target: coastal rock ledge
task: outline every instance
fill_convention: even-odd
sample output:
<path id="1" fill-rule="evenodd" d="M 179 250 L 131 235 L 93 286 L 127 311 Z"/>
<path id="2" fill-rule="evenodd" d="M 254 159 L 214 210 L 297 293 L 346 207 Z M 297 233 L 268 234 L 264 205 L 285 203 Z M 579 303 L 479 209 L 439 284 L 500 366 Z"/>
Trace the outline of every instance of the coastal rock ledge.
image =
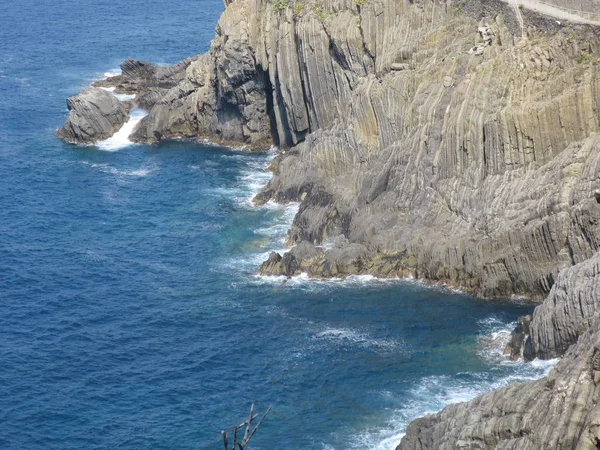
<path id="1" fill-rule="evenodd" d="M 131 59 L 122 64 L 123 74 L 101 82 L 102 87 L 136 95 L 136 102 L 149 111 L 129 138 L 149 144 L 176 138 L 207 140 L 254 150 L 276 145 L 282 149 L 270 168 L 274 176 L 253 201 L 301 204 L 286 238 L 292 249 L 284 254 L 272 253 L 258 271 L 265 275 L 340 277 L 363 272 L 386 277 L 406 276 L 449 284 L 483 297 L 526 296 L 542 303 L 530 317 L 520 320 L 508 350 L 512 358 L 550 358 L 565 355 L 548 377 L 528 384 L 518 383 L 412 422 L 398 449 L 600 449 L 600 317 L 600 49 L 599 27 L 558 21 L 498 0 L 305 0 L 228 0 L 209 51 L 164 69 Z M 71 141 L 86 142 L 100 138 L 123 122 L 123 108 L 95 89 L 69 100 L 71 114 L 58 136 Z M 569 9 L 593 6 L 593 2 L 553 1 Z"/>
<path id="2" fill-rule="evenodd" d="M 487 298 L 517 295 L 540 301 L 548 295 L 560 271 L 588 259 L 600 249 L 600 208 L 595 193 L 600 187 L 600 77 L 600 35 L 594 26 L 569 24 L 513 7 L 499 0 L 432 1 L 384 0 L 351 1 L 347 0 L 307 1 L 235 0 L 227 3 L 208 52 L 164 69 L 131 59 L 123 63 L 123 75 L 106 80 L 101 86 L 125 93 L 136 93 L 136 102 L 150 112 L 136 127 L 129 139 L 149 143 L 181 138 L 216 142 L 254 150 L 276 145 L 282 149 L 271 167 L 273 177 L 254 202 L 302 203 L 286 239 L 291 246 L 307 242 L 315 251 L 298 250 L 280 260 L 295 260 L 284 268 L 273 259 L 261 267 L 260 273 L 294 275 L 304 270 L 311 277 L 342 277 L 359 272 L 384 277 L 404 276 L 444 283 Z"/>
<path id="3" fill-rule="evenodd" d="M 439 413 L 425 416 L 410 423 L 397 450 L 441 450 L 452 449 L 479 450 L 483 449 L 510 450 L 568 449 L 587 450 L 600 448 L 600 315 L 600 252 L 589 260 L 562 271 L 547 300 L 535 309 L 525 345 L 530 357 L 535 356 L 545 359 L 565 355 L 546 378 L 526 383 L 517 383 L 480 396 L 469 402 L 449 406 Z"/>

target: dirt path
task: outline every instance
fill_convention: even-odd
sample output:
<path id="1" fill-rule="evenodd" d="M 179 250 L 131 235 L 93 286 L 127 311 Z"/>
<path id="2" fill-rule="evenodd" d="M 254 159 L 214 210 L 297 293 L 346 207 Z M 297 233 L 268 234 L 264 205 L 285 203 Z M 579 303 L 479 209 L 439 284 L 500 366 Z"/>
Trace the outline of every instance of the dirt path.
<path id="1" fill-rule="evenodd" d="M 538 0 L 502 0 L 511 5 L 515 11 L 516 16 L 523 33 L 524 26 L 522 16 L 520 10 L 520 5 L 524 8 L 544 14 L 555 18 L 561 20 L 577 23 L 596 25 L 600 25 L 600 14 L 598 14 L 594 20 L 581 16 L 586 14 L 585 12 L 581 12 L 582 15 L 577 14 L 577 11 L 569 10 L 566 8 L 561 8 L 544 3 Z M 594 13 L 589 13 L 590 17 L 594 17 Z"/>

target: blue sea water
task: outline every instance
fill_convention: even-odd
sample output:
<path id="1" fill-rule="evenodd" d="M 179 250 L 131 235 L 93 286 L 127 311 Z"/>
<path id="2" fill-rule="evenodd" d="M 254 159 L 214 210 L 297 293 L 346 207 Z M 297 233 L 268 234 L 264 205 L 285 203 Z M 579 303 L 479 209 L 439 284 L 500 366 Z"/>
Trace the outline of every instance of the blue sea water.
<path id="1" fill-rule="evenodd" d="M 255 277 L 253 271 L 270 250 L 281 248 L 296 205 L 254 207 L 249 200 L 270 177 L 265 169 L 274 152 L 250 155 L 226 149 L 180 142 L 151 147 L 135 145 L 78 148 L 58 141 L 53 134 L 66 118 L 65 98 L 117 66 L 127 56 L 167 64 L 207 50 L 222 6 L 221 0 L 171 1 L 26 0 L 0 3 L 0 449 L 196 449 L 219 438 L 219 431 L 244 419 L 253 401 L 261 412 L 272 404 L 273 410 L 253 441 L 253 449 L 394 449 L 409 420 L 510 382 L 541 377 L 548 369 L 548 363 L 506 362 L 500 353 L 513 321 L 532 307 L 512 302 L 485 302 L 445 289 L 404 281 L 380 281 L 362 277 L 326 282 Z"/>

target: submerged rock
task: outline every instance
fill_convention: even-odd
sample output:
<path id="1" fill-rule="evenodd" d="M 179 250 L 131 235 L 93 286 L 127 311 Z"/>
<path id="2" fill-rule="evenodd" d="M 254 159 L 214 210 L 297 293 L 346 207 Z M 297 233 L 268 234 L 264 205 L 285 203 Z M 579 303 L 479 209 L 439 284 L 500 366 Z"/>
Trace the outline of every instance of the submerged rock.
<path id="1" fill-rule="evenodd" d="M 71 97 L 67 100 L 69 115 L 65 124 L 56 133 L 58 137 L 68 142 L 78 144 L 91 144 L 110 137 L 121 128 L 128 118 L 128 105 L 120 101 L 107 91 L 99 88 L 91 87 L 83 90 L 75 96 Z"/>

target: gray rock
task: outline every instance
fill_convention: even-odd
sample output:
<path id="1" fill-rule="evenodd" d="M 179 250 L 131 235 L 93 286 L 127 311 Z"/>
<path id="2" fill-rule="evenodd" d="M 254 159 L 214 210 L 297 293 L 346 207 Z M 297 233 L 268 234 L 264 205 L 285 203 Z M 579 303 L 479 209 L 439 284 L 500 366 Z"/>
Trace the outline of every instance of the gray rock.
<path id="1" fill-rule="evenodd" d="M 67 103 L 69 114 L 66 123 L 56 133 L 58 137 L 68 142 L 78 144 L 91 144 L 108 138 L 121 128 L 128 118 L 128 107 L 105 90 L 92 87 L 82 90 L 78 95 L 68 98 Z"/>
<path id="2" fill-rule="evenodd" d="M 504 354 L 507 354 L 511 360 L 516 360 L 522 357 L 523 350 L 523 346 L 527 337 L 530 333 L 530 326 L 532 319 L 532 315 L 528 315 L 518 318 L 517 325 L 511 334 L 511 338 L 504 351 Z"/>
<path id="3" fill-rule="evenodd" d="M 408 64 L 404 63 L 393 63 L 392 65 L 391 63 L 390 69 L 393 71 L 400 71 L 409 70 L 410 66 Z"/>
<path id="4" fill-rule="evenodd" d="M 451 87 L 454 85 L 455 81 L 452 77 L 448 76 L 445 76 L 443 82 L 444 87 Z"/>
<path id="5" fill-rule="evenodd" d="M 588 330 L 595 317 L 600 311 L 600 252 L 591 258 L 570 268 L 561 271 L 547 299 L 539 306 L 534 311 L 524 351 L 525 358 L 530 360 L 534 358 L 549 359 L 563 355 L 571 345 L 577 342 L 580 336 Z"/>
<path id="6" fill-rule="evenodd" d="M 135 94 L 143 94 L 150 90 L 161 90 L 163 97 L 167 90 L 174 87 L 184 79 L 187 67 L 198 58 L 198 56 L 187 58 L 179 63 L 168 66 L 158 66 L 148 62 L 129 58 L 120 64 L 122 74 L 103 80 L 96 81 L 93 85 L 97 87 L 114 87 L 116 93 Z"/>
<path id="7" fill-rule="evenodd" d="M 425 416 L 410 423 L 405 434 L 396 450 L 427 450 L 474 449 L 517 450 L 563 449 L 589 450 L 598 448 L 600 441 L 599 425 L 600 375 L 600 318 L 596 317 L 591 326 L 568 351 L 547 377 L 529 383 L 517 383 L 480 396 L 471 401 L 449 406 L 439 413 Z"/>

